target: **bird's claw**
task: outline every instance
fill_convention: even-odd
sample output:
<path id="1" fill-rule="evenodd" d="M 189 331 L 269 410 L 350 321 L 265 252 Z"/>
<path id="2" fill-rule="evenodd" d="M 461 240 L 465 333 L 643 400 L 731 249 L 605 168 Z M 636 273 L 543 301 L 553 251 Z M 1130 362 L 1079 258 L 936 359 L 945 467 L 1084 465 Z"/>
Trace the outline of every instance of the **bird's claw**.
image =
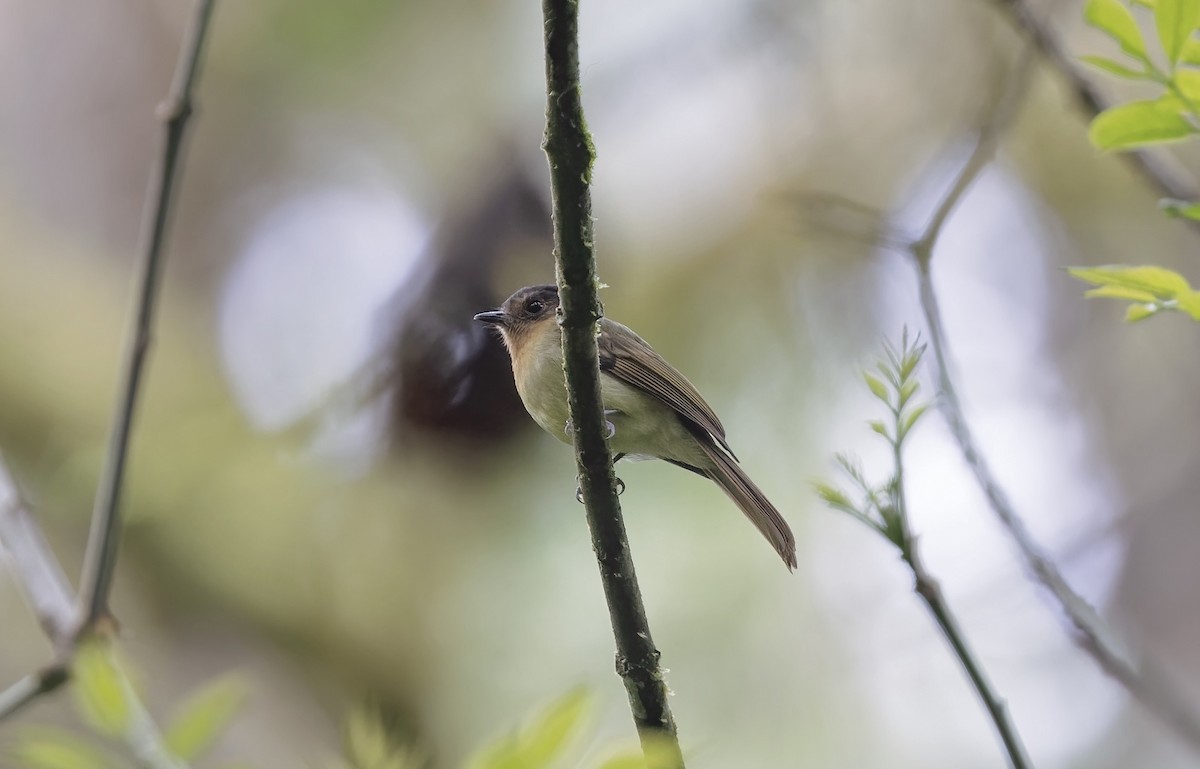
<path id="1" fill-rule="evenodd" d="M 605 439 L 610 439 L 616 434 L 616 428 L 613 422 L 605 420 L 604 424 L 606 433 L 605 434 Z M 572 419 L 568 418 L 564 426 L 564 433 L 569 437 L 573 437 L 575 431 L 575 427 Z M 616 409 L 606 409 L 603 414 L 607 416 L 618 413 Z"/>
<path id="2" fill-rule="evenodd" d="M 614 477 L 617 496 L 622 495 L 626 488 L 626 485 L 622 479 L 618 477 Z M 578 486 L 579 478 L 577 475 L 577 486 L 575 498 L 580 504 L 584 503 L 583 493 L 580 484 Z"/>

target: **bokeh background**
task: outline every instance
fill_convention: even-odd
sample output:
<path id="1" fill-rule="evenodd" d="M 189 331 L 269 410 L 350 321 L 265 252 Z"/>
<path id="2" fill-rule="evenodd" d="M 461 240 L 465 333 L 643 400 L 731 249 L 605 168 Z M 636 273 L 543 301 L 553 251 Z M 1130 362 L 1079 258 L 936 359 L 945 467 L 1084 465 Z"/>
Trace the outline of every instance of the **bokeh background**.
<path id="1" fill-rule="evenodd" d="M 249 700 L 213 757 L 259 767 L 318 766 L 338 755 L 340 723 L 358 702 L 372 701 L 399 735 L 446 768 L 572 685 L 593 686 L 600 705 L 583 757 L 634 741 L 568 449 L 535 429 L 516 400 L 502 347 L 469 320 L 523 284 L 553 280 L 547 225 L 540 6 L 534 2 L 264 0 L 218 4 L 173 232 L 164 300 L 131 465 L 127 531 L 114 604 L 152 711 L 165 713 L 203 683 L 232 672 L 249 688 Z M 887 456 L 863 422 L 881 415 L 857 376 L 887 340 L 921 327 L 914 275 L 904 258 L 877 243 L 878 218 L 819 204 L 831 192 L 883 212 L 889 229 L 917 233 L 1013 70 L 1021 45 L 1000 5 L 984 0 L 607 0 L 582 5 L 584 100 L 598 150 L 595 181 L 597 240 L 607 313 L 635 327 L 693 380 L 722 416 L 743 463 L 798 530 L 801 567 L 792 576 L 712 485 L 661 463 L 621 464 L 628 529 L 691 767 L 999 767 L 1005 763 L 989 724 L 890 549 L 868 531 L 816 502 L 809 482 L 836 477 L 830 455 L 849 449 L 882 474 Z M 1118 305 L 1088 302 L 1061 268 L 1067 264 L 1158 263 L 1195 276 L 1196 236 L 1158 214 L 1153 193 L 1117 159 L 1096 154 L 1059 78 L 1040 68 L 997 157 L 945 228 L 934 270 L 968 414 L 1018 510 L 1075 583 L 1123 631 L 1160 657 L 1200 703 L 1198 326 L 1179 316 L 1124 326 Z M 0 0 L 0 443 L 69 572 L 77 574 L 114 391 L 145 180 L 158 149 L 153 108 L 166 90 L 190 4 L 173 0 Z M 927 419 L 910 444 L 911 507 L 927 556 L 1041 767 L 1177 767 L 1197 759 L 1069 643 L 1056 611 L 1023 574 L 937 416 Z M 15 680 L 51 655 L 11 579 L 0 580 L 0 681 Z M 1105 41 L 1082 26 L 1080 2 L 1030 3 L 1075 54 L 1109 52 Z M 0 741 L 35 723 L 77 724 L 66 696 L 27 710 Z"/>

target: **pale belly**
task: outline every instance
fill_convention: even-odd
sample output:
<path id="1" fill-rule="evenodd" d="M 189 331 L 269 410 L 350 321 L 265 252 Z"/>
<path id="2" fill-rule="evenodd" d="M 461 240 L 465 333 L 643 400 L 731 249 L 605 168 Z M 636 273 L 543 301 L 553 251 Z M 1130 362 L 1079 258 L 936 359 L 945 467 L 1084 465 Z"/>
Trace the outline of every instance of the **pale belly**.
<path id="1" fill-rule="evenodd" d="M 706 468 L 710 462 L 674 411 L 654 397 L 603 372 L 601 376 L 601 392 L 607 419 L 616 430 L 608 440 L 613 453 L 669 459 L 696 467 Z M 517 381 L 518 391 L 528 411 L 542 428 L 566 444 L 574 441 L 567 429 L 569 414 L 565 383 L 559 357 L 547 355 L 541 358 L 542 363 L 526 373 L 525 379 Z"/>

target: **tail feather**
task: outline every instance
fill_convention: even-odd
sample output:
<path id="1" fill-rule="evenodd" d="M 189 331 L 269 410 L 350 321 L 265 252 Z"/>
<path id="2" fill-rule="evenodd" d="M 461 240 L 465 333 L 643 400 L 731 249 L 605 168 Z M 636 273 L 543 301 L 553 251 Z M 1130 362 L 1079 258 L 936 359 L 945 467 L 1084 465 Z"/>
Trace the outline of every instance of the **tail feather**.
<path id="1" fill-rule="evenodd" d="M 699 443 L 715 466 L 704 470 L 705 475 L 717 483 L 772 545 L 791 571 L 797 566 L 795 537 L 788 524 L 779 512 L 734 460 L 711 441 L 700 440 Z"/>

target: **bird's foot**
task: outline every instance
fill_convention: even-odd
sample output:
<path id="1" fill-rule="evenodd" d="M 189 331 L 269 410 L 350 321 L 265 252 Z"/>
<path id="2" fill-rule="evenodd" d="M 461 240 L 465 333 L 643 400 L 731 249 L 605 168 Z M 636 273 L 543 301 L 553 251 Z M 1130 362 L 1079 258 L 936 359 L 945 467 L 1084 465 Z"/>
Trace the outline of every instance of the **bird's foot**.
<path id="1" fill-rule="evenodd" d="M 626 489 L 626 485 L 621 478 L 615 477 L 616 492 L 619 497 Z M 576 501 L 582 504 L 584 501 L 581 487 L 579 484 L 579 477 L 577 475 Z"/>
<path id="2" fill-rule="evenodd" d="M 604 424 L 606 432 L 605 439 L 610 439 L 616 434 L 616 428 L 613 422 L 605 420 Z M 572 419 L 568 418 L 564 426 L 564 433 L 569 437 L 573 437 L 575 431 L 575 427 Z M 607 409 L 603 412 L 606 417 L 613 414 L 620 413 L 614 409 Z"/>

